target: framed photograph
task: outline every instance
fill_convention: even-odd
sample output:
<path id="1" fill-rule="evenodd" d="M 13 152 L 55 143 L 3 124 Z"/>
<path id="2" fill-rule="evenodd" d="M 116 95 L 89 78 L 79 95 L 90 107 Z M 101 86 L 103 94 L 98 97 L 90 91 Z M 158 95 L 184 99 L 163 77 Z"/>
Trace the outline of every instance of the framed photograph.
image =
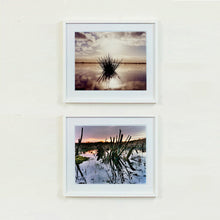
<path id="1" fill-rule="evenodd" d="M 81 23 L 65 22 L 63 25 L 63 47 L 64 51 L 63 55 L 64 73 L 64 98 L 66 103 L 156 103 L 156 63 L 157 27 L 156 22 L 136 23 Z"/>
<path id="2" fill-rule="evenodd" d="M 75 197 L 155 197 L 157 193 L 156 191 L 157 187 L 157 167 L 156 124 L 156 117 L 148 117 L 64 117 L 64 195 Z"/>

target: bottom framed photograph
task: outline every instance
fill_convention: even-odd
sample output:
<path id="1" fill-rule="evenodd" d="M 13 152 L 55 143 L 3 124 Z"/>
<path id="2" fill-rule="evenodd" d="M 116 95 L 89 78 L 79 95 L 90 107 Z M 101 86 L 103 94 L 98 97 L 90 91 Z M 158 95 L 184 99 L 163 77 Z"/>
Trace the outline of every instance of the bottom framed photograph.
<path id="1" fill-rule="evenodd" d="M 156 117 L 151 116 L 147 117 L 69 117 L 64 117 L 64 196 L 79 197 L 155 197 L 157 193 L 157 178 L 156 171 L 157 165 L 156 161 L 157 157 L 156 140 Z"/>

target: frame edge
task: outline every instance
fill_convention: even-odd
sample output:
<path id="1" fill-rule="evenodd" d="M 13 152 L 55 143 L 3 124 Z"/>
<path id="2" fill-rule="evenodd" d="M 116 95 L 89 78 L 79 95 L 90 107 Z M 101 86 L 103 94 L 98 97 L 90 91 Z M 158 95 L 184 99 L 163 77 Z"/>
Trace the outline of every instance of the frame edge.
<path id="1" fill-rule="evenodd" d="M 118 103 L 125 104 L 134 104 L 132 103 L 141 104 L 157 104 L 158 102 L 158 76 L 157 78 L 158 70 L 158 23 L 159 21 L 156 19 L 150 19 L 148 20 L 142 21 L 138 20 L 134 21 L 134 20 L 131 21 L 127 20 L 119 22 L 115 21 L 108 21 L 110 20 L 102 21 L 96 20 L 90 21 L 74 20 L 76 21 L 68 20 L 64 20 L 62 21 L 63 39 L 63 49 L 62 47 L 63 61 L 63 102 L 67 104 L 76 103 L 74 104 L 81 103 L 86 103 L 84 104 L 93 103 L 114 104 Z M 66 70 L 67 72 L 66 63 L 66 25 L 69 24 L 84 24 L 82 23 L 94 24 L 92 23 L 103 24 L 107 23 L 114 24 L 118 24 L 122 23 L 129 24 L 129 23 L 134 24 L 153 24 L 155 25 L 154 32 L 154 61 L 153 65 L 154 69 L 154 94 L 152 100 L 148 101 L 143 100 L 133 101 L 126 100 L 124 102 L 120 100 L 118 101 L 104 101 L 100 100 L 92 101 L 87 100 L 85 101 L 74 100 L 74 98 L 71 98 L 67 97 L 67 75 Z"/>
<path id="2" fill-rule="evenodd" d="M 100 116 L 102 117 L 96 116 L 78 116 L 64 115 L 63 118 L 63 169 L 63 196 L 66 198 L 71 198 L 69 197 L 76 198 L 156 198 L 159 196 L 158 191 L 158 115 L 135 116 L 121 116 L 123 117 L 117 116 Z M 154 120 L 154 159 L 154 175 L 153 192 L 148 194 L 142 195 L 122 195 L 124 196 L 118 195 L 76 195 L 72 193 L 68 193 L 67 190 L 67 182 L 66 167 L 67 169 L 66 160 L 66 128 L 67 118 L 81 118 L 79 117 L 86 118 L 129 118 L 133 117 L 134 118 L 153 118 Z"/>

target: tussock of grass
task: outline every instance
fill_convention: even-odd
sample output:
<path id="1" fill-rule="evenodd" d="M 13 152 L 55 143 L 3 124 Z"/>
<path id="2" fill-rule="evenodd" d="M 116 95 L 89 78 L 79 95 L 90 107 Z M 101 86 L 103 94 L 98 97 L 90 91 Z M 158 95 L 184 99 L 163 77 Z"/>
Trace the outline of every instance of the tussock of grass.
<path id="1" fill-rule="evenodd" d="M 110 80 L 111 78 L 118 77 L 119 79 L 118 73 L 117 75 L 116 70 L 121 63 L 122 60 L 113 59 L 109 54 L 108 55 L 104 57 L 98 58 L 98 60 L 97 60 L 99 64 L 102 69 L 102 73 L 99 77 L 97 81 L 99 82 L 106 81 Z"/>
<path id="2" fill-rule="evenodd" d="M 85 157 L 78 155 L 75 157 L 75 163 L 77 164 L 81 164 L 83 162 L 88 160 L 90 158 L 86 157 Z"/>
<path id="3" fill-rule="evenodd" d="M 97 160 L 102 159 L 104 163 L 108 163 L 110 165 L 111 169 L 112 176 L 110 177 L 109 175 L 110 181 L 110 182 L 115 184 L 117 180 L 117 176 L 119 176 L 121 180 L 121 183 L 124 183 L 125 179 L 125 174 L 130 180 L 131 176 L 131 171 L 129 171 L 129 167 L 132 171 L 135 171 L 129 159 L 133 151 L 136 147 L 136 146 L 130 148 L 130 149 L 127 153 L 129 142 L 130 144 L 131 137 L 132 136 L 128 135 L 124 142 L 123 139 L 123 133 L 122 135 L 120 128 L 118 136 L 114 137 L 110 137 L 110 146 L 109 151 L 104 151 L 103 148 L 99 147 L 97 156 L 98 156 Z"/>

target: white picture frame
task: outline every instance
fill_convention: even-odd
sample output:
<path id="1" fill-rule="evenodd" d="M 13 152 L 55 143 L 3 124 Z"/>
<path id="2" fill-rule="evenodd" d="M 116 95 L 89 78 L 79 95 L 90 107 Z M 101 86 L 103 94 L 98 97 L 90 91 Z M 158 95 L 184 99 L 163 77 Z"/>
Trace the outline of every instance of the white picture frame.
<path id="1" fill-rule="evenodd" d="M 82 117 L 64 116 L 63 119 L 63 188 L 63 195 L 66 197 L 157 197 L 157 126 L 157 116 L 131 117 Z M 146 126 L 146 184 L 80 184 L 76 183 L 75 178 L 75 146 L 76 138 L 78 141 L 78 137 L 75 137 L 75 130 L 76 126 L 142 126 Z"/>
<path id="2" fill-rule="evenodd" d="M 64 83 L 63 87 L 64 101 L 66 103 L 150 103 L 152 104 L 157 102 L 157 34 L 157 21 L 133 22 L 126 22 L 122 23 L 110 22 L 106 23 L 102 22 L 82 22 L 82 23 L 70 21 L 64 21 L 63 24 L 63 73 Z M 85 90 L 83 91 L 75 89 L 75 39 L 74 32 L 100 32 L 102 31 L 116 32 L 123 31 L 121 32 L 134 31 L 142 31 L 146 32 L 146 90 Z"/>

